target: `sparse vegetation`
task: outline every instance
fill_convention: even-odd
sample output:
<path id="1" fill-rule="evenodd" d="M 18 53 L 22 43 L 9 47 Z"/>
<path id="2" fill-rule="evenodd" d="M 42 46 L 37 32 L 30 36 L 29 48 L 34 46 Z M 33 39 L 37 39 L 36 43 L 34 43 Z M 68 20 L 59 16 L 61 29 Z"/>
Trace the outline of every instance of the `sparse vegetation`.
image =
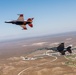
<path id="1" fill-rule="evenodd" d="M 65 57 L 68 59 L 65 63 L 67 65 L 71 67 L 75 67 L 76 69 L 76 54 L 74 55 L 69 55 Z"/>

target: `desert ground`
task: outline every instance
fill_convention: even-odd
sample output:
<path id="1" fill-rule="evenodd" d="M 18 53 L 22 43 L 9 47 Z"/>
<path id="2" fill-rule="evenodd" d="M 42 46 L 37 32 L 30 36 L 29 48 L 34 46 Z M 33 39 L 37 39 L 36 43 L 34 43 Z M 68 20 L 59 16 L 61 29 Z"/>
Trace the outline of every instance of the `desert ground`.
<path id="1" fill-rule="evenodd" d="M 24 39 L 16 40 L 12 41 L 0 42 L 0 75 L 76 75 L 76 50 L 74 49 L 72 54 L 70 54 L 67 52 L 66 51 L 66 55 L 59 55 L 61 54 L 52 50 L 48 50 L 44 49 L 46 46 L 47 47 L 51 47 L 58 46 L 59 43 L 63 42 L 65 43 L 65 47 L 66 47 L 71 44 L 74 46 L 71 48 L 76 48 L 76 35 L 71 33 L 68 34 L 60 35 L 52 36 L 48 36 L 44 37 L 46 36 L 35 38 Z M 42 50 L 38 50 L 41 48 L 44 48 Z"/>

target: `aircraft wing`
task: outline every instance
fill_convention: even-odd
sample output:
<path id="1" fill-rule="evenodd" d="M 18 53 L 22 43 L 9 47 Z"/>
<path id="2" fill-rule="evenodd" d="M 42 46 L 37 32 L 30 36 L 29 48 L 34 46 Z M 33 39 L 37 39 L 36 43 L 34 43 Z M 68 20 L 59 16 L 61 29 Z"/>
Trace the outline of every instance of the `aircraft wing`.
<path id="1" fill-rule="evenodd" d="M 25 30 L 27 30 L 26 25 L 19 25 Z"/>
<path id="2" fill-rule="evenodd" d="M 23 14 L 18 14 L 19 16 L 17 20 L 18 21 L 24 21 L 24 17 Z"/>

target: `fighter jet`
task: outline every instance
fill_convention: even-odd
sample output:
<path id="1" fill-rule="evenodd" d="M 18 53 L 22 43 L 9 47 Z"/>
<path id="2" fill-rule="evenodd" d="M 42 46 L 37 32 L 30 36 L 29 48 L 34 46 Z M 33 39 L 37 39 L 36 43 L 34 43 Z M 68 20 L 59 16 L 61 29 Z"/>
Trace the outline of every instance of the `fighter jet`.
<path id="1" fill-rule="evenodd" d="M 22 30 L 27 30 L 26 25 L 30 25 L 28 26 L 33 27 L 33 24 L 32 23 L 34 18 L 28 18 L 25 22 L 23 14 L 18 14 L 19 16 L 17 20 L 7 21 L 9 22 L 5 21 L 5 23 L 10 23 L 18 25 L 22 27 L 24 29 Z"/>
<path id="2" fill-rule="evenodd" d="M 65 55 L 65 52 L 69 52 L 71 55 L 72 51 L 72 48 L 71 50 L 72 46 L 73 45 L 69 45 L 69 46 L 65 48 L 64 45 L 64 43 L 60 43 L 57 47 L 47 48 L 49 50 L 57 51 L 58 52 L 62 55 Z"/>
<path id="3" fill-rule="evenodd" d="M 65 48 L 64 45 L 64 43 L 61 43 L 56 47 L 47 48 L 47 47 L 39 49 L 40 50 L 46 49 L 47 50 L 52 50 L 56 52 L 58 52 L 62 55 L 65 55 L 65 52 L 69 52 L 71 55 L 72 51 L 72 50 L 76 49 L 76 48 L 71 49 L 72 47 L 72 45 L 69 45 L 69 46 Z"/>

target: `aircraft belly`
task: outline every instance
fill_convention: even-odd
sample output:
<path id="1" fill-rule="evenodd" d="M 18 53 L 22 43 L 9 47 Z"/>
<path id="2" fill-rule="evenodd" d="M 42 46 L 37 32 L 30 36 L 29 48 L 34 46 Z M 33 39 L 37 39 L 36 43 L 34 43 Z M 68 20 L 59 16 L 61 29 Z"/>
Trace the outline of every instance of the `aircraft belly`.
<path id="1" fill-rule="evenodd" d="M 23 22 L 16 22 L 16 25 L 23 25 Z"/>
<path id="2" fill-rule="evenodd" d="M 30 24 L 30 22 L 26 22 L 26 24 Z"/>

